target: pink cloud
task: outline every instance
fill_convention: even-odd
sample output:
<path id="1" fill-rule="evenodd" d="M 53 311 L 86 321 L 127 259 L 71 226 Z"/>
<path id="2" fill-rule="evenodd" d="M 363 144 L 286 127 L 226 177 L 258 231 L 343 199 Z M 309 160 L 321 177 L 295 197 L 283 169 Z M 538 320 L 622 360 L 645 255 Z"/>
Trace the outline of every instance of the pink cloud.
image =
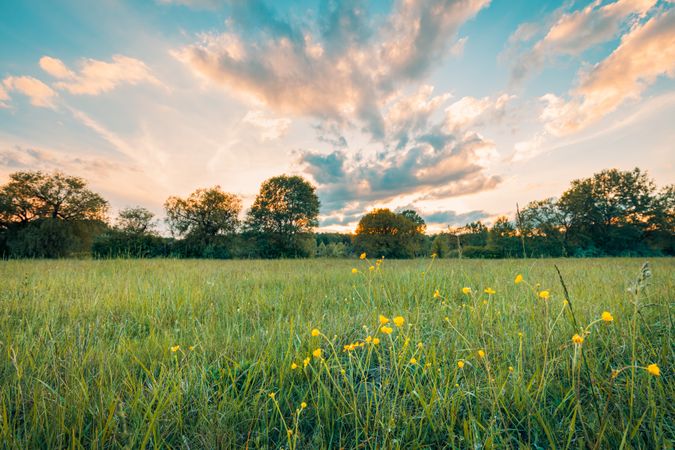
<path id="1" fill-rule="evenodd" d="M 18 92 L 30 98 L 31 103 L 35 106 L 53 108 L 56 94 L 48 85 L 39 80 L 29 76 L 21 76 L 17 77 L 11 76 L 4 79 L 3 82 L 4 88 L 8 91 L 13 91 Z M 7 95 L 5 91 L 5 96 Z"/>

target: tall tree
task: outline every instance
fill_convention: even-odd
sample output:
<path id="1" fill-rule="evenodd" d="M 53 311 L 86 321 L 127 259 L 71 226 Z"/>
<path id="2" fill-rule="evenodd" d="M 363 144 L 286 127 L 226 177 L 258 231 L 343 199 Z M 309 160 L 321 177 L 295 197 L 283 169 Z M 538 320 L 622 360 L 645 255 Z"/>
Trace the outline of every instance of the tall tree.
<path id="1" fill-rule="evenodd" d="M 522 233 L 531 241 L 531 245 L 534 245 L 535 256 L 548 255 L 563 256 L 567 256 L 568 252 L 567 239 L 570 226 L 570 217 L 559 205 L 557 201 L 553 198 L 543 200 L 530 202 L 520 213 Z M 555 244 L 558 250 L 551 248 L 549 244 Z"/>
<path id="2" fill-rule="evenodd" d="M 84 179 L 55 172 L 51 174 L 38 171 L 32 172 L 16 172 L 11 174 L 9 182 L 0 188 L 0 222 L 26 223 L 39 218 L 46 218 L 68 220 L 92 220 L 105 221 L 108 208 L 108 203 L 100 195 L 89 190 Z"/>
<path id="3" fill-rule="evenodd" d="M 318 218 L 320 203 L 313 186 L 300 176 L 293 176 L 281 175 L 269 179 L 263 182 L 256 198 L 247 215 L 246 224 L 246 229 L 256 235 L 262 247 L 266 247 L 263 256 L 300 256 L 307 252 L 305 238 L 318 224 Z"/>
<path id="4" fill-rule="evenodd" d="M 208 241 L 213 237 L 234 234 L 239 224 L 239 214 L 242 208 L 241 200 L 238 196 L 223 191 L 219 186 L 206 189 L 198 189 L 185 199 L 174 196 L 168 198 L 164 205 L 167 216 L 166 220 L 172 232 L 180 236 L 188 236 Z"/>

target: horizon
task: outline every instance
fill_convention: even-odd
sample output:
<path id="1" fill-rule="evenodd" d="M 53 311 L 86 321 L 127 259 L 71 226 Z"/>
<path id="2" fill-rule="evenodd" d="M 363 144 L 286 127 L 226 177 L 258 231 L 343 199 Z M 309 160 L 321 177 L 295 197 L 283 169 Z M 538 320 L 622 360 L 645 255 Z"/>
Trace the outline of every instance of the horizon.
<path id="1" fill-rule="evenodd" d="M 646 170 L 660 187 L 674 182 L 675 46 L 675 10 L 669 1 L 541 2 L 534 8 L 527 2 L 438 2 L 433 12 L 429 2 L 293 2 L 274 3 L 197 0 L 160 0 L 141 5 L 128 1 L 105 1 L 96 10 L 74 0 L 48 10 L 33 0 L 0 7 L 0 185 L 16 170 L 58 170 L 87 179 L 89 186 L 110 201 L 112 215 L 126 206 L 144 206 L 162 218 L 164 201 L 171 195 L 186 196 L 197 188 L 217 186 L 241 196 L 247 209 L 265 179 L 283 173 L 300 175 L 312 181 L 322 202 L 319 231 L 352 232 L 361 215 L 375 208 L 415 208 L 428 222 L 430 234 L 475 220 L 492 221 L 500 215 L 514 216 L 515 205 L 560 195 L 572 181 L 609 168 Z"/>

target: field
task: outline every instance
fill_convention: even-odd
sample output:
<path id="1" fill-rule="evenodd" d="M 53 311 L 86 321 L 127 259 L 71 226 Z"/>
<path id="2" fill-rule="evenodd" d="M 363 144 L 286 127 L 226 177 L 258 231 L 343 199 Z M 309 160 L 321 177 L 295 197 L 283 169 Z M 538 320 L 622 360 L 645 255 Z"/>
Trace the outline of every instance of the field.
<path id="1" fill-rule="evenodd" d="M 617 448 L 672 449 L 675 438 L 673 319 L 675 260 L 651 259 L 649 271 L 641 271 L 643 259 L 465 261 L 451 260 L 386 261 L 317 259 L 292 261 L 176 261 L 172 260 L 60 261 L 0 261 L 0 438 L 5 448 L 485 448 Z M 570 294 L 568 303 L 553 264 L 558 265 Z"/>

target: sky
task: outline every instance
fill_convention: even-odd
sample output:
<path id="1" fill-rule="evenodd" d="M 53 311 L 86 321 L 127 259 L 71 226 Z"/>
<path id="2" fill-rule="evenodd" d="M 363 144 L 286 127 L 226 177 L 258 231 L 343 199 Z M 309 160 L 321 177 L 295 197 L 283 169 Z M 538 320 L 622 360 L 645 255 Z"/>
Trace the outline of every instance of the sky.
<path id="1" fill-rule="evenodd" d="M 85 178 L 91 188 L 109 200 L 113 217 L 123 207 L 144 206 L 163 218 L 163 203 L 171 195 L 186 196 L 195 189 L 217 185 L 242 197 L 244 206 L 251 204 L 263 180 L 283 173 L 301 175 L 315 184 L 321 203 L 320 230 L 352 231 L 361 216 L 374 208 L 415 208 L 434 231 L 476 220 L 489 222 L 535 200 L 558 196 L 575 180 L 607 168 L 644 168 L 660 187 L 675 182 L 675 3 L 663 0 L 571 1 L 466 0 L 290 1 L 237 0 L 111 0 L 83 1 L 0 0 L 0 185 L 16 170 L 60 171 Z"/>

